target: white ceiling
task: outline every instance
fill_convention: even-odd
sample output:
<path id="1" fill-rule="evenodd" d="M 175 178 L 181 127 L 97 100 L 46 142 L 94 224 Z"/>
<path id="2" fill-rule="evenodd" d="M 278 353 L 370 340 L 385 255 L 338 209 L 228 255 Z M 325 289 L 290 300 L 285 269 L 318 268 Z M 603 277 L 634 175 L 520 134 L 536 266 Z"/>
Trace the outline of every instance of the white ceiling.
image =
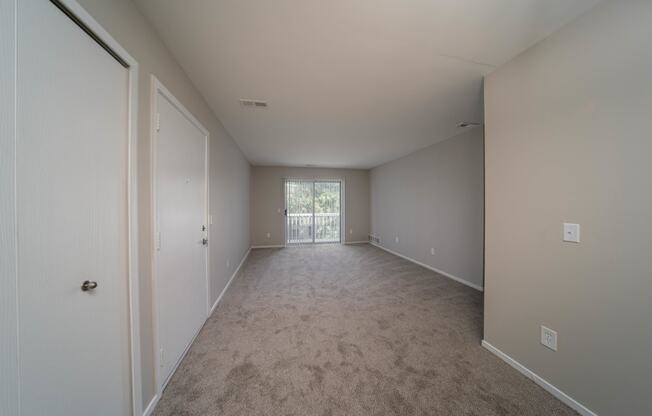
<path id="1" fill-rule="evenodd" d="M 458 134 L 460 121 L 482 121 L 482 79 L 495 68 L 550 34 L 601 0 L 183 0 L 135 0 L 251 163 L 255 165 L 277 165 L 370 168 Z M 238 103 L 241 98 L 268 101 L 268 109 L 246 109 Z"/>

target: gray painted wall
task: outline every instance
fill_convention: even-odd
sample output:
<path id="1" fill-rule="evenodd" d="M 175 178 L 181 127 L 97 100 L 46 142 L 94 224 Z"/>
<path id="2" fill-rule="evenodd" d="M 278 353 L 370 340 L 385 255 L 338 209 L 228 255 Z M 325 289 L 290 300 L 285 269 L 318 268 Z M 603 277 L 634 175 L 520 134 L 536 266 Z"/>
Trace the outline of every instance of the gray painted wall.
<path id="1" fill-rule="evenodd" d="M 476 286 L 483 287 L 483 132 L 479 127 L 371 170 L 371 232 L 382 240 L 379 245 L 464 280 Z M 398 244 L 394 237 L 400 238 Z M 431 248 L 436 249 L 433 256 Z"/>
<path id="2" fill-rule="evenodd" d="M 154 348 L 152 334 L 152 318 L 150 198 L 150 101 L 151 95 L 150 74 L 154 74 L 175 96 L 210 132 L 210 202 L 213 224 L 211 228 L 210 259 L 211 301 L 216 299 L 249 247 L 249 183 L 250 165 L 194 86 L 160 40 L 154 30 L 130 0 L 77 0 L 138 62 L 140 74 L 139 81 L 138 162 L 139 190 L 140 260 L 141 273 L 140 277 L 141 335 L 143 383 L 143 404 L 147 405 L 154 395 Z M 230 267 L 225 266 L 230 259 Z"/>
<path id="3" fill-rule="evenodd" d="M 486 340 L 599 415 L 651 415 L 652 357 L 652 178 L 650 122 L 652 106 L 652 1 L 618 0 L 602 4 L 490 75 L 485 83 L 486 149 L 486 260 L 485 331 Z M 562 243 L 562 221 L 581 224 L 581 244 Z M 553 352 L 539 344 L 541 324 L 558 331 L 558 352 Z"/>
<path id="4" fill-rule="evenodd" d="M 18 311 L 17 297 L 16 243 L 15 180 L 15 151 L 16 147 L 15 122 L 15 65 L 16 27 L 15 22 L 16 0 L 0 0 L 0 415 L 14 415 L 19 413 L 18 329 L 17 324 Z"/>
<path id="5" fill-rule="evenodd" d="M 349 242 L 358 241 L 367 241 L 369 232 L 369 170 L 286 167 L 270 167 L 254 166 L 251 170 L 251 240 L 252 246 L 275 245 L 283 245 L 285 236 L 284 232 L 285 217 L 283 213 L 285 205 L 284 201 L 283 178 L 320 179 L 344 179 L 345 185 L 345 214 L 346 230 L 345 241 Z M 270 232 L 270 239 L 265 235 Z"/>

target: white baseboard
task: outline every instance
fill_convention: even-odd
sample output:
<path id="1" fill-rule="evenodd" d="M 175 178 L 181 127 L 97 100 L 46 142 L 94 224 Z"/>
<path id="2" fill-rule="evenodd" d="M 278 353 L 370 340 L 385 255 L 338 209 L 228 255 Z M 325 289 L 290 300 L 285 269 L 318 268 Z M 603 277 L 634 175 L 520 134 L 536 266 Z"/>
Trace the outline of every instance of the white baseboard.
<path id="1" fill-rule="evenodd" d="M 250 247 L 252 248 L 250 249 L 258 249 L 279 248 L 283 248 L 288 247 L 285 245 L 255 245 Z M 367 244 L 370 242 L 365 240 L 363 241 L 347 241 L 342 244 Z M 312 245 L 314 244 L 312 243 L 306 243 L 308 244 L 303 244 L 303 246 Z M 302 244 L 297 244 L 296 247 L 302 246 Z M 315 245 L 324 244 L 328 244 L 326 243 L 319 243 Z"/>
<path id="2" fill-rule="evenodd" d="M 160 398 L 159 394 L 155 394 L 146 408 L 143 412 L 143 416 L 150 416 L 157 404 Z"/>
<path id="3" fill-rule="evenodd" d="M 248 257 L 253 247 L 250 247 L 243 257 L 241 261 L 233 273 L 229 280 L 216 300 L 211 308 L 209 313 L 209 317 L 211 316 L 230 286 L 232 282 L 239 273 L 242 266 Z"/>
<path id="4" fill-rule="evenodd" d="M 378 244 L 373 242 L 368 243 L 390 253 L 414 263 L 418 265 L 443 275 L 451 279 L 470 287 L 479 291 L 483 292 L 483 287 L 477 285 L 466 280 L 436 268 L 427 264 L 423 263 L 404 255 L 389 249 Z"/>
<path id="5" fill-rule="evenodd" d="M 482 346 L 489 351 L 504 361 L 512 367 L 533 381 L 561 401 L 583 416 L 596 416 L 598 415 L 563 392 L 550 383 L 533 372 L 503 352 L 486 341 L 482 340 Z"/>

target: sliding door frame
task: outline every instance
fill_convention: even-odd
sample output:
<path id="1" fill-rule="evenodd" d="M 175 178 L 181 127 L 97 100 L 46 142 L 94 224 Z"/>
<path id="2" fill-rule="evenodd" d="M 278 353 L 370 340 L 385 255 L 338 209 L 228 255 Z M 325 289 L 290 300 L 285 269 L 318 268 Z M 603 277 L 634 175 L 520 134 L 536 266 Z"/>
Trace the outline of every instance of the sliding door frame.
<path id="1" fill-rule="evenodd" d="M 283 219 L 284 223 L 284 246 L 288 247 L 300 245 L 302 243 L 288 243 L 288 237 L 287 212 L 288 208 L 287 189 L 287 183 L 292 181 L 311 182 L 313 187 L 313 193 L 312 226 L 313 230 L 312 237 L 312 242 L 305 244 L 345 244 L 346 231 L 345 200 L 345 178 L 315 177 L 284 177 L 282 180 L 282 195 L 284 203 L 284 210 L 285 214 Z M 315 242 L 315 207 L 314 203 L 315 195 L 314 189 L 317 182 L 338 182 L 340 186 L 340 234 L 338 242 Z"/>

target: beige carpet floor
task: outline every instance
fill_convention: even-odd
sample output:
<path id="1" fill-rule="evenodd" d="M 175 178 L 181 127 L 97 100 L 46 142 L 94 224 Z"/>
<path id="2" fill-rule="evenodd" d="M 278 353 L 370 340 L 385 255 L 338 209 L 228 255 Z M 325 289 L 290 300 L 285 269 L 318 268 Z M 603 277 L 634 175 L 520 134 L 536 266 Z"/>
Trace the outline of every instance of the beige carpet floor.
<path id="1" fill-rule="evenodd" d="M 155 411 L 156 415 L 282 415 L 313 416 L 352 415 L 519 415 L 576 415 L 569 408 L 480 346 L 482 327 L 482 293 L 369 245 L 358 245 L 325 245 L 280 249 L 262 249 L 254 250 L 166 388 Z"/>

